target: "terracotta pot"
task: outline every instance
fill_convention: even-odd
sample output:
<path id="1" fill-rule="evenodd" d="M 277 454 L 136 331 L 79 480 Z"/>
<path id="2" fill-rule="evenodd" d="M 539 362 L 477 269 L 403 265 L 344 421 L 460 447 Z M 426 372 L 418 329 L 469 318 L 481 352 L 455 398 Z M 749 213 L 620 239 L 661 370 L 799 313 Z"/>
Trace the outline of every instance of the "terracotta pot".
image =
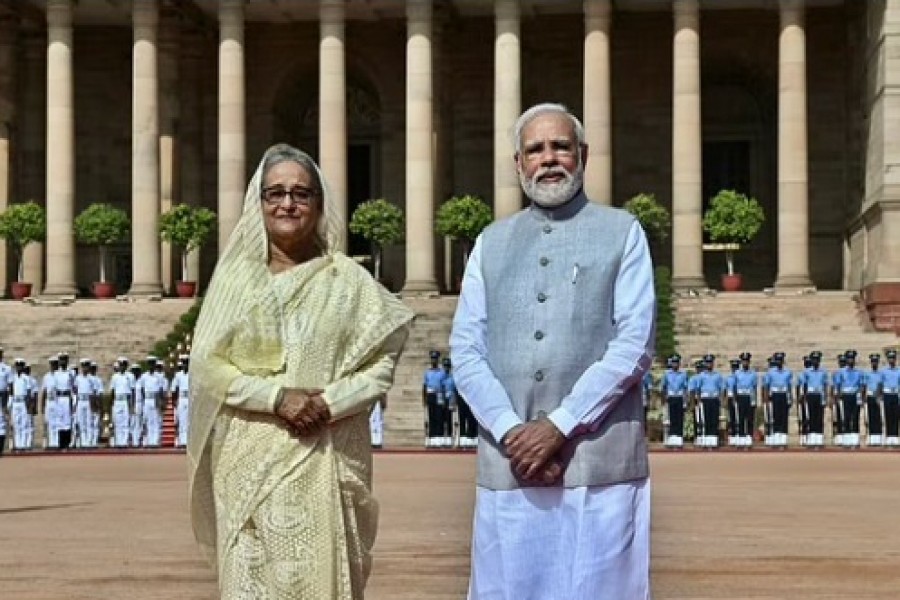
<path id="1" fill-rule="evenodd" d="M 94 282 L 92 285 L 92 291 L 95 297 L 99 299 L 107 299 L 114 298 L 116 293 L 115 284 L 111 282 Z"/>
<path id="2" fill-rule="evenodd" d="M 190 281 L 176 281 L 176 288 L 177 296 L 181 298 L 187 298 L 194 297 L 196 292 L 196 282 Z"/>
<path id="3" fill-rule="evenodd" d="M 732 274 L 734 275 L 723 274 L 721 277 L 721 281 L 722 289 L 727 292 L 731 292 L 740 291 L 742 288 L 742 274 Z"/>
<path id="4" fill-rule="evenodd" d="M 17 300 L 21 300 L 31 295 L 32 284 L 27 282 L 12 282 L 10 285 L 10 289 L 13 299 Z"/>

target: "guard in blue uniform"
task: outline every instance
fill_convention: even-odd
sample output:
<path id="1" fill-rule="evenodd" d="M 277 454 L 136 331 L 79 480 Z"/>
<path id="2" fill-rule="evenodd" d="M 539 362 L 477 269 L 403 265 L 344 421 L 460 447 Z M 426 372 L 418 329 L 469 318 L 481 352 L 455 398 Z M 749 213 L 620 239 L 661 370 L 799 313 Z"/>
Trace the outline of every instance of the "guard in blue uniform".
<path id="1" fill-rule="evenodd" d="M 809 424 L 809 412 L 805 397 L 806 373 L 811 367 L 811 361 L 809 356 L 803 356 L 803 369 L 797 376 L 795 383 L 794 398 L 796 399 L 797 411 L 797 418 L 799 438 L 800 445 L 804 447 L 808 446 Z"/>
<path id="2" fill-rule="evenodd" d="M 694 430 L 694 446 L 699 447 L 704 434 L 705 425 L 705 421 L 703 413 L 703 406 L 700 400 L 699 391 L 700 381 L 705 371 L 705 362 L 701 359 L 694 362 L 694 374 L 688 378 L 688 385 L 689 405 L 692 410 Z"/>
<path id="3" fill-rule="evenodd" d="M 828 395 L 829 377 L 827 371 L 821 368 L 821 361 L 822 353 L 817 350 L 809 354 L 810 366 L 803 374 L 803 384 L 801 392 L 808 412 L 808 421 L 807 446 L 814 449 L 820 449 L 824 447 L 824 413 Z"/>
<path id="4" fill-rule="evenodd" d="M 433 349 L 430 353 L 431 367 L 425 371 L 423 379 L 423 405 L 427 412 L 427 437 L 425 446 L 429 448 L 434 447 L 443 447 L 449 444 L 449 440 L 444 439 L 445 427 L 443 421 L 445 413 L 442 389 L 444 376 L 444 372 L 439 365 L 441 353 Z"/>
<path id="5" fill-rule="evenodd" d="M 865 405 L 865 411 L 867 430 L 867 446 L 881 446 L 883 441 L 882 396 L 882 386 L 883 376 L 880 366 L 880 354 L 874 353 L 869 356 L 871 369 L 864 376 L 865 392 L 866 396 Z"/>
<path id="6" fill-rule="evenodd" d="M 704 358 L 705 370 L 699 381 L 699 395 L 703 410 L 704 424 L 703 437 L 700 444 L 703 448 L 714 449 L 718 447 L 718 426 L 722 400 L 725 389 L 725 381 L 721 374 L 715 369 L 715 355 L 707 354 Z"/>
<path id="7" fill-rule="evenodd" d="M 652 374 L 650 370 L 647 370 L 642 378 L 641 387 L 641 394 L 643 407 L 644 423 L 644 431 L 646 436 L 649 406 L 651 398 L 654 382 Z"/>
<path id="8" fill-rule="evenodd" d="M 837 356 L 837 362 L 838 368 L 832 372 L 831 379 L 831 396 L 833 437 L 833 444 L 837 446 L 843 446 L 844 427 L 843 408 L 841 400 L 841 386 L 843 378 L 843 374 L 846 367 L 846 356 L 842 353 Z"/>
<path id="9" fill-rule="evenodd" d="M 684 411 L 689 402 L 688 391 L 688 379 L 686 373 L 681 370 L 681 358 L 680 354 L 673 354 L 668 361 L 668 367 L 660 382 L 660 396 L 665 399 L 667 410 L 668 431 L 665 442 L 666 448 L 679 449 L 683 448 Z"/>
<path id="10" fill-rule="evenodd" d="M 727 408 L 728 430 L 728 447 L 737 447 L 738 415 L 735 390 L 736 374 L 741 362 L 737 359 L 731 359 L 729 362 L 731 371 L 725 379 L 725 392 Z"/>
<path id="11" fill-rule="evenodd" d="M 766 396 L 766 401 L 770 407 L 772 422 L 772 433 L 770 437 L 770 445 L 783 450 L 787 447 L 788 439 L 788 417 L 792 401 L 793 374 L 790 370 L 784 367 L 785 356 L 783 352 L 776 352 L 773 356 L 773 367 L 767 372 L 764 382 L 764 392 Z"/>
<path id="12" fill-rule="evenodd" d="M 736 446 L 740 448 L 751 449 L 753 444 L 753 433 L 757 400 L 758 378 L 756 371 L 751 368 L 750 363 L 752 356 L 750 352 L 744 352 L 740 356 L 740 368 L 734 373 L 735 402 L 737 411 L 738 426 L 736 436 Z"/>
<path id="13" fill-rule="evenodd" d="M 888 364 L 882 371 L 882 389 L 886 432 L 885 445 L 892 448 L 900 446 L 900 370 L 897 366 L 897 350 L 890 349 L 885 352 Z"/>
<path id="14" fill-rule="evenodd" d="M 855 367 L 855 361 L 857 354 L 856 350 L 848 350 L 845 354 L 846 365 L 841 373 L 839 393 L 843 420 L 842 426 L 843 440 L 843 446 L 847 448 L 858 448 L 860 444 L 859 427 L 859 411 L 862 401 L 865 385 L 863 372 Z"/>

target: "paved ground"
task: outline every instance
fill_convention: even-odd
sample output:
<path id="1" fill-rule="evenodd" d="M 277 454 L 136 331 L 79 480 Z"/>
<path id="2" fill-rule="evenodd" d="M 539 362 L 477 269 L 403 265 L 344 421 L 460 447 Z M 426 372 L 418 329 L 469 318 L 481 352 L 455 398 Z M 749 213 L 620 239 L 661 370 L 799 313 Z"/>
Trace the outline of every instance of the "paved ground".
<path id="1" fill-rule="evenodd" d="M 654 495 L 653 570 L 655 599 L 884 599 L 900 598 L 900 453 L 685 454 L 652 454 Z M 28 457 L 0 459 L 0 597 L 18 600 L 71 600 L 108 598 L 204 600 L 216 597 L 213 577 L 195 553 L 185 507 L 184 457 L 177 455 L 148 456 Z M 376 490 L 382 509 L 374 572 L 366 596 L 373 600 L 462 599 L 467 577 L 474 460 L 465 455 L 383 454 L 376 458 Z"/>

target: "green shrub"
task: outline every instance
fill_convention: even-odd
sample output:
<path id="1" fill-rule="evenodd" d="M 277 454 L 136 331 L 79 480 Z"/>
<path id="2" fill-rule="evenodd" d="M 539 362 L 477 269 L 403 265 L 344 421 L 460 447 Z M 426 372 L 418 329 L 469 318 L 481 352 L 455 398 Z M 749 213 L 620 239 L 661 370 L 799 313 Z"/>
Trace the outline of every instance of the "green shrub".
<path id="1" fill-rule="evenodd" d="M 650 241 L 661 243 L 667 238 L 671 223 L 670 213 L 666 208 L 659 204 L 653 194 L 638 194 L 627 201 L 623 207 L 638 220 Z"/>
<path id="2" fill-rule="evenodd" d="M 656 331 L 655 348 L 656 356 L 663 361 L 669 356 L 675 353 L 677 349 L 677 341 L 675 335 L 675 317 L 672 299 L 671 272 L 666 266 L 658 266 L 655 270 L 656 314 Z"/>
<path id="3" fill-rule="evenodd" d="M 373 275 L 378 280 L 381 275 L 381 261 L 383 249 L 388 246 L 403 242 L 405 231 L 405 221 L 403 211 L 399 208 L 385 199 L 374 199 L 361 203 L 352 214 L 349 226 L 351 232 L 364 238 L 372 245 Z"/>
<path id="4" fill-rule="evenodd" d="M 464 195 L 450 198 L 441 205 L 437 212 L 435 222 L 435 228 L 438 234 L 448 237 L 461 243 L 463 250 L 464 259 L 467 259 L 473 243 L 480 234 L 493 220 L 493 215 L 489 206 L 479 197 L 472 195 Z"/>

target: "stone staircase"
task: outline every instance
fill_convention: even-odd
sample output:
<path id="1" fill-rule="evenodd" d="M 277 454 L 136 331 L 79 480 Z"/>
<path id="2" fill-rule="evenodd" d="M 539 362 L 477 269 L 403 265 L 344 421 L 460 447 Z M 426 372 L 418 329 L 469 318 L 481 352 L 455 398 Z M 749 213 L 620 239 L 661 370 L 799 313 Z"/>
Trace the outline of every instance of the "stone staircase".
<path id="1" fill-rule="evenodd" d="M 785 351 L 787 365 L 795 372 L 802 367 L 802 357 L 815 349 L 823 352 L 823 364 L 830 370 L 836 367 L 836 354 L 852 348 L 858 350 L 860 366 L 868 366 L 868 354 L 898 346 L 898 338 L 894 333 L 874 332 L 863 308 L 858 304 L 858 294 L 847 291 L 821 291 L 809 294 L 779 294 L 774 296 L 759 292 L 724 293 L 713 296 L 682 296 L 674 302 L 676 313 L 676 336 L 680 354 L 686 359 L 699 357 L 709 352 L 717 356 L 719 369 L 727 369 L 727 359 L 745 351 L 753 353 L 753 363 L 759 368 L 764 367 L 766 358 L 775 351 Z"/>
<path id="2" fill-rule="evenodd" d="M 422 379 L 424 370 L 429 366 L 429 353 L 433 348 L 442 352 L 442 358 L 449 351 L 448 343 L 453 314 L 455 310 L 457 297 L 447 296 L 435 298 L 419 299 L 409 298 L 403 300 L 417 315 L 404 351 L 395 372 L 395 383 L 388 397 L 388 406 L 385 416 L 385 445 L 389 447 L 422 447 L 424 443 L 424 410 L 422 406 Z"/>
<path id="3" fill-rule="evenodd" d="M 121 354 L 133 360 L 143 359 L 155 343 L 167 335 L 183 313 L 191 307 L 193 300 L 167 299 L 160 301 L 141 301 L 127 302 L 91 300 L 85 299 L 66 305 L 36 306 L 21 302 L 0 301 L 0 344 L 4 349 L 4 359 L 9 364 L 15 357 L 21 357 L 32 363 L 32 373 L 39 381 L 48 368 L 48 358 L 65 349 L 74 365 L 83 357 L 90 357 L 98 363 L 99 375 L 107 382 L 110 376 L 112 362 Z"/>

